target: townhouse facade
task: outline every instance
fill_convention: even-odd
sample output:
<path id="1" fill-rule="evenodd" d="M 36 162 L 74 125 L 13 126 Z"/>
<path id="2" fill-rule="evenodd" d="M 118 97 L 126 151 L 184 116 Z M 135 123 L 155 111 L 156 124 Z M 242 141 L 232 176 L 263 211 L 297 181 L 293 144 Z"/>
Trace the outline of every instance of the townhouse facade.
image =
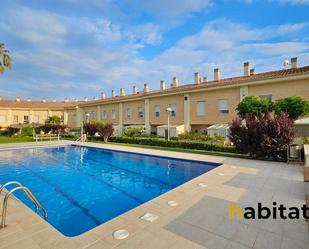
<path id="1" fill-rule="evenodd" d="M 177 78 L 173 77 L 172 84 L 168 88 L 165 82 L 161 80 L 159 90 L 151 91 L 146 83 L 140 92 L 134 85 L 130 94 L 126 94 L 122 87 L 117 96 L 113 89 L 110 97 L 106 98 L 105 94 L 101 92 L 101 98 L 93 100 L 58 102 L 49 102 L 48 109 L 41 110 L 33 106 L 26 110 L 19 110 L 19 116 L 25 116 L 23 111 L 32 117 L 33 121 L 37 121 L 36 113 L 43 112 L 40 122 L 50 114 L 61 115 L 64 123 L 71 127 L 80 127 L 82 123 L 95 120 L 112 123 L 117 134 L 121 134 L 127 126 L 143 126 L 146 133 L 157 134 L 158 128 L 167 124 L 168 114 L 171 126 L 180 127 L 182 131 L 190 131 L 202 133 L 212 124 L 229 124 L 237 115 L 235 110 L 237 106 L 244 97 L 253 95 L 261 98 L 274 100 L 290 96 L 299 96 L 309 101 L 309 66 L 297 67 L 297 58 L 291 58 L 291 68 L 274 71 L 259 73 L 255 73 L 248 62 L 244 62 L 243 75 L 236 77 L 221 79 L 219 68 L 214 69 L 213 80 L 209 81 L 206 77 L 202 79 L 199 73 L 194 73 L 194 83 L 185 85 L 179 85 Z M 16 120 L 14 116 L 17 111 L 12 107 L 7 106 L 7 125 Z M 0 126 L 4 127 L 1 122 L 5 111 L 0 100 Z M 172 109 L 170 113 L 166 111 L 168 107 Z M 42 106 L 48 104 L 40 102 Z"/>

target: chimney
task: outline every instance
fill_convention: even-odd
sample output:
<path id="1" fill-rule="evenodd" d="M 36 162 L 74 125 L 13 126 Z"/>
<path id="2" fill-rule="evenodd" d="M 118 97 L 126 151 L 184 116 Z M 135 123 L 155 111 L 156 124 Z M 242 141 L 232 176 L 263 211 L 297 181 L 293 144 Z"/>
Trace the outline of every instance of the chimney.
<path id="1" fill-rule="evenodd" d="M 220 72 L 219 68 L 215 68 L 214 71 L 214 81 L 219 81 L 220 79 Z"/>
<path id="2" fill-rule="evenodd" d="M 46 101 L 45 97 L 44 99 L 43 97 L 42 102 L 45 103 Z"/>
<path id="3" fill-rule="evenodd" d="M 30 102 L 33 101 L 29 98 L 28 97 L 27 102 Z"/>
<path id="4" fill-rule="evenodd" d="M 245 62 L 244 65 L 244 76 L 250 76 L 250 62 Z"/>
<path id="5" fill-rule="evenodd" d="M 125 90 L 122 88 L 120 88 L 120 96 L 125 96 Z"/>
<path id="6" fill-rule="evenodd" d="M 97 99 L 97 97 L 93 97 L 93 100 L 96 101 Z"/>
<path id="7" fill-rule="evenodd" d="M 56 99 L 53 99 L 52 102 L 56 102 Z"/>
<path id="8" fill-rule="evenodd" d="M 17 97 L 16 100 L 18 102 L 20 102 L 21 101 L 20 97 Z"/>
<path id="9" fill-rule="evenodd" d="M 250 76 L 254 75 L 255 74 L 255 70 L 254 69 L 250 69 Z"/>
<path id="10" fill-rule="evenodd" d="M 104 92 L 101 92 L 101 99 L 105 99 L 106 97 L 106 96 Z"/>
<path id="11" fill-rule="evenodd" d="M 114 98 L 116 96 L 115 91 L 116 90 L 112 90 L 111 97 Z"/>
<path id="12" fill-rule="evenodd" d="M 160 90 L 162 91 L 166 90 L 166 84 L 164 80 L 161 80 L 160 83 Z"/>
<path id="13" fill-rule="evenodd" d="M 144 93 L 148 93 L 149 91 L 149 89 L 148 84 L 144 84 L 144 88 L 143 91 Z"/>
<path id="14" fill-rule="evenodd" d="M 88 100 L 88 98 L 86 97 L 84 97 L 84 102 L 87 102 Z"/>
<path id="15" fill-rule="evenodd" d="M 135 85 L 133 85 L 133 94 L 137 94 L 138 93 L 137 86 Z"/>
<path id="16" fill-rule="evenodd" d="M 173 77 L 172 82 L 172 87 L 178 87 L 178 82 L 177 77 Z"/>
<path id="17" fill-rule="evenodd" d="M 297 57 L 293 57 L 292 59 L 291 57 L 291 68 L 295 69 L 296 67 L 297 69 Z"/>
<path id="18" fill-rule="evenodd" d="M 208 82 L 208 77 L 206 75 L 204 78 L 203 76 L 203 81 L 204 83 Z"/>
<path id="19" fill-rule="evenodd" d="M 69 99 L 68 98 L 65 98 L 64 102 L 67 102 L 65 103 L 69 102 Z"/>
<path id="20" fill-rule="evenodd" d="M 201 83 L 200 80 L 200 76 L 199 72 L 195 72 L 194 75 L 194 83 L 196 84 L 200 84 Z"/>

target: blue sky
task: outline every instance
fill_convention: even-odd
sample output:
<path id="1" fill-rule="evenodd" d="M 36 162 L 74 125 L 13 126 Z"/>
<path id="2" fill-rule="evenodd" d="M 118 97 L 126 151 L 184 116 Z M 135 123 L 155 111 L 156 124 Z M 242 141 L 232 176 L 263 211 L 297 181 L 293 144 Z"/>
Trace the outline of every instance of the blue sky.
<path id="1" fill-rule="evenodd" d="M 127 93 L 131 93 L 133 83 L 142 91 L 143 83 L 148 83 L 151 89 L 158 89 L 160 79 L 170 83 L 173 76 L 177 76 L 181 84 L 192 83 L 194 71 L 199 71 L 204 76 L 213 79 L 213 68 L 220 67 L 222 76 L 228 77 L 242 74 L 243 62 L 249 60 L 257 72 L 282 68 L 282 60 L 298 55 L 300 66 L 309 65 L 309 0 L 168 0 L 145 1 L 129 0 L 116 1 L 110 0 L 27 0 L 1 0 L 0 31 L 0 39 L 10 51 L 14 65 L 13 69 L 0 76 L 0 98 L 13 98 L 17 97 L 39 99 L 44 98 L 53 99 L 99 97 L 102 90 L 109 96 L 113 88 L 118 93 L 120 87 L 124 87 Z"/>

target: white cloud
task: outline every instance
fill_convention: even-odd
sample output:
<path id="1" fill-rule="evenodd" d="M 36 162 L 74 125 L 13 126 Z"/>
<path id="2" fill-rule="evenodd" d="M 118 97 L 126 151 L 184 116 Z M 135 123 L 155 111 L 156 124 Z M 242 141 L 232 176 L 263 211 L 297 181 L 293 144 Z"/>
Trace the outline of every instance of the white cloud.
<path id="1" fill-rule="evenodd" d="M 117 24 L 106 18 L 80 18 L 56 15 L 37 10 L 17 6 L 13 9 L 18 11 L 18 19 L 10 19 L 6 17 L 12 12 L 4 13 L 1 18 L 0 30 L 25 42 L 27 46 L 11 51 L 14 62 L 14 69 L 0 77 L 0 84 L 6 82 L 12 85 L 20 96 L 35 95 L 40 97 L 82 97 L 86 95 L 99 95 L 100 90 L 105 90 L 108 95 L 111 89 L 117 90 L 121 87 L 126 87 L 127 92 L 131 93 L 131 84 L 137 83 L 141 90 L 144 82 L 150 83 L 151 89 L 158 89 L 160 80 L 164 79 L 169 82 L 173 76 L 177 76 L 183 84 L 192 82 L 194 71 L 198 70 L 212 78 L 213 67 L 220 66 L 224 77 L 242 73 L 242 62 L 250 59 L 259 70 L 272 69 L 281 67 L 281 59 L 292 56 L 299 56 L 304 61 L 309 61 L 309 46 L 308 41 L 301 40 L 297 34 L 308 27 L 308 23 L 290 23 L 282 25 L 253 28 L 246 24 L 232 22 L 224 19 L 216 20 L 206 23 L 199 32 L 182 38 L 175 44 L 150 60 L 139 56 L 139 49 L 146 46 L 160 44 L 163 40 L 162 28 L 155 23 L 147 22 L 140 25 L 123 25 Z M 190 13 L 201 9 L 209 5 L 210 1 L 193 1 L 191 6 L 187 0 L 177 4 L 170 12 L 176 16 L 180 13 Z M 158 9 L 157 3 L 147 2 L 148 5 Z M 163 5 L 168 9 L 169 4 L 167 0 Z M 34 93 L 33 86 L 39 86 Z"/>

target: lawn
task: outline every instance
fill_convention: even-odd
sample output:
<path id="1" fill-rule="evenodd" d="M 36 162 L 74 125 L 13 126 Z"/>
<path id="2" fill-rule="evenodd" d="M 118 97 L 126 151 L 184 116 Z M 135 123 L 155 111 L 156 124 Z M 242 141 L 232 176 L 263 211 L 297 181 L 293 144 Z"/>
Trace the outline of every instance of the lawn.
<path id="1" fill-rule="evenodd" d="M 6 136 L 0 136 L 0 143 L 12 143 L 25 142 L 29 142 L 33 141 L 33 138 L 29 136 L 14 136 L 10 137 Z"/>

